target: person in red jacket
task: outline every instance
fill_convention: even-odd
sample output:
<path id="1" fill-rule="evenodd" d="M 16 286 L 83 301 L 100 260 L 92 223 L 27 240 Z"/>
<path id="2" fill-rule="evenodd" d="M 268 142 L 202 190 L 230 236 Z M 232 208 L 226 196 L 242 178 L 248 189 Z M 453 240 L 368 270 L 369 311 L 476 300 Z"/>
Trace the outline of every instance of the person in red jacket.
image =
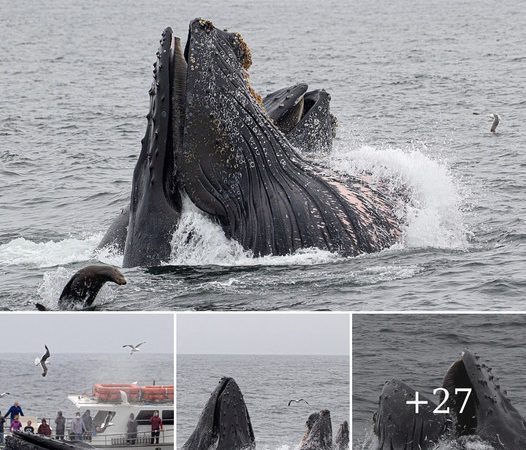
<path id="1" fill-rule="evenodd" d="M 39 426 L 37 432 L 38 435 L 51 436 L 52 432 L 51 428 L 50 427 L 47 423 L 46 419 L 43 418 L 40 425 Z"/>
<path id="2" fill-rule="evenodd" d="M 155 444 L 153 443 L 159 444 L 159 439 L 160 433 L 163 429 L 162 419 L 159 416 L 159 411 L 154 411 L 154 413 L 150 420 L 151 426 L 151 444 Z"/>

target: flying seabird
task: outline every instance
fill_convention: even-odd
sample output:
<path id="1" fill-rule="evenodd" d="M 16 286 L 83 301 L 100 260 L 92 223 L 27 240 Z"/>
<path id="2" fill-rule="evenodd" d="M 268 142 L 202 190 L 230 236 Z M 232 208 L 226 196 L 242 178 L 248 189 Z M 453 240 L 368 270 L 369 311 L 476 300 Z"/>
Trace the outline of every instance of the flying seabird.
<path id="1" fill-rule="evenodd" d="M 123 345 L 123 348 L 128 347 L 130 347 L 130 355 L 131 355 L 136 352 L 140 351 L 139 347 L 147 342 L 142 342 L 136 345 L 133 345 L 129 344 Z"/>
<path id="2" fill-rule="evenodd" d="M 6 396 L 6 395 L 10 395 L 10 393 L 8 392 L 2 392 L 4 393 L 0 393 L 0 398 L 2 398 Z"/>
<path id="3" fill-rule="evenodd" d="M 294 400 L 296 399 L 292 399 L 288 402 L 288 406 L 290 406 L 292 402 L 294 402 L 298 403 L 303 401 L 304 402 L 308 405 L 310 406 L 308 402 L 305 400 L 301 398 L 302 399 Z"/>
<path id="4" fill-rule="evenodd" d="M 497 132 L 496 131 L 496 129 L 499 124 L 500 120 L 500 116 L 497 114 L 491 114 L 489 117 L 493 119 L 492 125 L 490 131 L 493 133 Z"/>
<path id="5" fill-rule="evenodd" d="M 36 358 L 35 361 L 35 366 L 36 366 L 40 365 L 42 369 L 42 375 L 44 378 L 47 374 L 48 370 L 46 363 L 47 359 L 50 357 L 50 353 L 48 348 L 46 344 L 45 346 L 46 352 L 41 358 Z"/>

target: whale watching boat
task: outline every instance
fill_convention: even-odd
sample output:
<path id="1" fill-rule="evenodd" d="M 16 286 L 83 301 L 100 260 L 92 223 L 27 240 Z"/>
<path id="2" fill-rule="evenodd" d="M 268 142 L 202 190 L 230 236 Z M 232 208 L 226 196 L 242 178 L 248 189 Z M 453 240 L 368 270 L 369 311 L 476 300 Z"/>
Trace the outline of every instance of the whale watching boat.
<path id="1" fill-rule="evenodd" d="M 160 386 L 139 386 L 135 384 L 94 384 L 91 394 L 69 395 L 68 398 L 82 414 L 89 410 L 93 421 L 93 433 L 85 434 L 82 441 L 75 441 L 74 435 L 71 431 L 71 419 L 67 419 L 65 441 L 24 433 L 16 433 L 16 438 L 33 444 L 38 448 L 60 448 L 62 441 L 68 448 L 123 449 L 161 449 L 165 450 L 174 448 L 174 385 Z M 151 425 L 150 420 L 157 410 L 162 421 L 163 429 L 159 435 L 159 442 L 151 437 Z M 127 425 L 132 412 L 137 422 L 137 436 L 129 436 Z"/>
<path id="2" fill-rule="evenodd" d="M 91 396 L 67 396 L 82 413 L 89 409 L 93 419 L 94 432 L 90 444 L 97 448 L 127 448 L 142 449 L 161 448 L 165 449 L 174 448 L 174 386 L 140 386 L 133 384 L 95 384 Z M 155 411 L 158 411 L 163 424 L 163 430 L 160 434 L 158 443 L 152 442 L 150 421 Z M 138 425 L 135 443 L 130 442 L 127 433 L 127 425 L 131 413 L 133 413 Z"/>

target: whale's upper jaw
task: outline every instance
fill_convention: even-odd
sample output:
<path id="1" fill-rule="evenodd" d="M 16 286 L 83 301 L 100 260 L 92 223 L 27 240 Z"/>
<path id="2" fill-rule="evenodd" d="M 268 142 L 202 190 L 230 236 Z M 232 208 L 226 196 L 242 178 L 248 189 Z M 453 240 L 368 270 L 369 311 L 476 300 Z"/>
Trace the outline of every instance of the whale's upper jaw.
<path id="1" fill-rule="evenodd" d="M 492 368 L 483 363 L 478 356 L 466 350 L 461 356 L 449 369 L 444 378 L 443 386 L 449 391 L 449 400 L 446 405 L 450 407 L 457 420 L 457 433 L 461 435 L 476 434 L 500 448 L 526 448 L 526 423 L 520 414 L 511 403 L 505 390 L 501 387 L 499 378 L 493 374 Z M 455 394 L 455 388 L 472 388 L 471 394 L 461 415 L 460 410 L 464 402 L 465 394 Z"/>
<path id="2" fill-rule="evenodd" d="M 183 447 L 184 450 L 198 450 L 212 448 L 216 450 L 242 450 L 255 448 L 255 439 L 248 411 L 239 387 L 233 378 L 223 377 L 220 381 L 204 408 L 195 430 Z"/>

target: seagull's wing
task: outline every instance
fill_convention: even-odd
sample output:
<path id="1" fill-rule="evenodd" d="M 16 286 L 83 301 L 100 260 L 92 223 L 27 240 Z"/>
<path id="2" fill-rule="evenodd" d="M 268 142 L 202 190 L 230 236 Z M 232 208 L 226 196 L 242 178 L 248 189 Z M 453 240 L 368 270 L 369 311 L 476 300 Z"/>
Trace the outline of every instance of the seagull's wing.
<path id="1" fill-rule="evenodd" d="M 40 364 L 42 368 L 42 376 L 45 377 L 47 375 L 48 369 L 45 363 L 45 360 L 42 360 Z"/>
<path id="2" fill-rule="evenodd" d="M 307 401 L 303 399 L 299 399 L 298 402 L 301 402 L 302 401 L 306 403 L 306 404 L 310 406 L 308 402 Z"/>
<path id="3" fill-rule="evenodd" d="M 34 365 L 36 366 L 40 365 L 41 359 L 42 358 L 35 358 L 34 361 Z"/>
<path id="4" fill-rule="evenodd" d="M 122 346 L 123 348 L 127 347 L 134 348 L 133 345 L 127 344 Z"/>
<path id="5" fill-rule="evenodd" d="M 46 352 L 42 357 L 40 362 L 42 363 L 46 361 L 50 356 L 50 352 L 47 346 L 45 344 Z"/>
<path id="6" fill-rule="evenodd" d="M 146 343 L 146 341 L 144 342 L 142 342 L 136 345 L 135 348 L 137 348 Z"/>
<path id="7" fill-rule="evenodd" d="M 289 400 L 288 405 L 289 407 L 291 404 L 294 400 Z"/>

